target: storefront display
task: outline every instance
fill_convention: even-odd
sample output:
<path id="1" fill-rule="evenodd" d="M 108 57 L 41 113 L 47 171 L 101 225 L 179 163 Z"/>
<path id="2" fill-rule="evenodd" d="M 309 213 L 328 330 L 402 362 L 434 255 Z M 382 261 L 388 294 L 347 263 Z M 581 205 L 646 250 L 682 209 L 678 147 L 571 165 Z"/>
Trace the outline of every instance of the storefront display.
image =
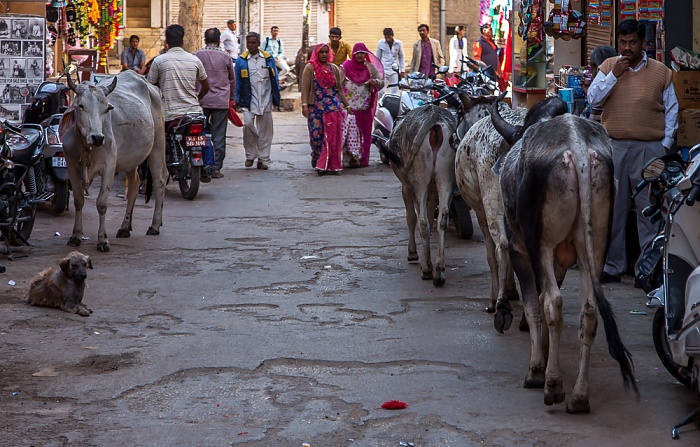
<path id="1" fill-rule="evenodd" d="M 0 117 L 13 121 L 21 121 L 33 92 L 44 79 L 45 53 L 45 33 L 46 27 L 44 17 L 30 15 L 8 14 L 0 16 Z"/>

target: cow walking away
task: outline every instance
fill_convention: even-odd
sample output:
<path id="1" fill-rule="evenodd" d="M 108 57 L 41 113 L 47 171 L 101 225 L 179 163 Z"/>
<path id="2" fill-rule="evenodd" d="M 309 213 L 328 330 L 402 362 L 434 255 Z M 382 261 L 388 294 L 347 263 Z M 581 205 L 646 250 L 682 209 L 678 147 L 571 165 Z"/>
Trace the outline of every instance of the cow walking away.
<path id="1" fill-rule="evenodd" d="M 89 82 L 76 85 L 68 75 L 68 84 L 76 94 L 72 105 L 62 118 L 59 131 L 61 135 L 75 204 L 75 224 L 68 245 L 79 247 L 83 235 L 82 210 L 84 203 L 84 193 L 97 175 L 101 177 L 100 191 L 97 198 L 97 209 L 99 214 L 98 251 L 108 252 L 110 248 L 105 229 L 105 216 L 108 205 L 109 193 L 116 172 L 125 172 L 128 186 L 126 213 L 116 237 L 129 237 L 132 229 L 132 212 L 138 193 L 138 167 L 146 158 L 153 178 L 153 188 L 155 192 L 155 205 L 152 223 L 146 234 L 158 235 L 161 224 L 166 175 L 165 158 L 165 133 L 160 91 L 135 72 L 130 70 L 118 74 L 112 79 L 108 78 L 95 85 Z"/>
<path id="2" fill-rule="evenodd" d="M 494 127 L 489 116 L 491 107 L 498 99 L 494 96 L 473 97 L 465 106 L 468 112 L 482 117 L 469 130 L 457 148 L 455 163 L 456 182 L 462 197 L 470 208 L 475 212 L 479 226 L 483 235 L 492 283 L 488 312 L 493 313 L 498 308 L 507 310 L 507 312 L 496 312 L 494 323 L 497 330 L 502 333 L 510 327 L 512 320 L 511 306 L 508 301 L 518 298 L 508 252 L 508 243 L 505 231 L 503 203 L 498 177 L 492 169 L 498 158 L 508 151 L 510 147 Z M 514 125 L 522 125 L 527 111 L 523 108 L 512 109 L 502 102 L 499 109 L 505 120 Z M 527 324 L 524 318 L 521 322 L 521 329 L 526 330 Z"/>
<path id="3" fill-rule="evenodd" d="M 402 185 L 402 194 L 406 210 L 406 219 L 409 233 L 408 262 L 419 260 L 415 238 L 416 223 L 420 232 L 422 251 L 420 261 L 423 280 L 432 279 L 435 286 L 444 286 L 445 280 L 444 244 L 450 205 L 455 186 L 454 168 L 455 148 L 449 141 L 457 126 L 457 119 L 446 109 L 433 105 L 425 105 L 410 111 L 392 132 L 388 148 L 383 152 L 391 162 L 392 169 Z M 438 238 L 438 252 L 433 269 L 430 246 L 431 224 L 437 206 L 438 212 L 437 224 Z"/>
<path id="4" fill-rule="evenodd" d="M 549 405 L 564 402 L 565 396 L 559 362 L 560 339 L 563 323 L 563 299 L 559 288 L 569 267 L 578 262 L 580 274 L 581 301 L 579 334 L 580 346 L 578 375 L 565 411 L 569 413 L 586 413 L 590 411 L 588 374 L 591 348 L 597 331 L 597 309 L 601 313 L 610 354 L 619 363 L 625 386 L 631 385 L 637 394 L 631 355 L 622 342 L 611 306 L 605 297 L 599 280 L 605 260 L 614 194 L 612 151 L 606 131 L 600 124 L 566 113 L 565 103 L 555 96 L 537 104 L 528 113 L 523 126 L 514 126 L 502 119 L 496 106 L 491 116 L 493 125 L 511 147 L 500 163 L 500 182 L 504 204 L 510 256 L 521 288 L 531 339 L 531 356 L 524 387 L 529 388 L 544 387 L 544 404 Z"/>

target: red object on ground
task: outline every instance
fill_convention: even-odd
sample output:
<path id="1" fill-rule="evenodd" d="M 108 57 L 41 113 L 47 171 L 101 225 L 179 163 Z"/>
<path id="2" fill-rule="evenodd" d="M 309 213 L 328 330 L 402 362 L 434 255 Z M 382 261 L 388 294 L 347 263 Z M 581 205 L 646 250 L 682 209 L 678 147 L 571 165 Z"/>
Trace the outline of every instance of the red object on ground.
<path id="1" fill-rule="evenodd" d="M 403 409 L 408 408 L 409 404 L 399 401 L 395 400 L 391 400 L 386 402 L 381 405 L 382 408 L 390 410 Z"/>

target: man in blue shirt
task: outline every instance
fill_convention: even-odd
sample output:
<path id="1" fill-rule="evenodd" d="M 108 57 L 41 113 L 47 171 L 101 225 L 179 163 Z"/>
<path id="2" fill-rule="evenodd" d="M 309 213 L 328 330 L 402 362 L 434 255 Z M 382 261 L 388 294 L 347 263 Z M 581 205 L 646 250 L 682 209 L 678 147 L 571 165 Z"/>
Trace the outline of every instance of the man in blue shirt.
<path id="1" fill-rule="evenodd" d="M 271 36 L 266 37 L 263 41 L 260 49 L 269 53 L 274 57 L 275 63 L 279 71 L 279 77 L 280 79 L 284 78 L 286 74 L 289 70 L 289 66 L 284 58 L 283 41 L 278 38 L 279 30 L 278 26 L 271 26 Z"/>

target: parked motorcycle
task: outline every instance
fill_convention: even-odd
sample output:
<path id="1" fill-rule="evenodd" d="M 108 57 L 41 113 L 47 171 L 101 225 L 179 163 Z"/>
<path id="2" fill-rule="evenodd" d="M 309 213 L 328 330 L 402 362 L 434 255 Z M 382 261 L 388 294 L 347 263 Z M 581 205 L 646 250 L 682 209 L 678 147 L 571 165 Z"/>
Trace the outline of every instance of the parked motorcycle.
<path id="1" fill-rule="evenodd" d="M 44 144 L 42 150 L 44 162 L 44 170 L 47 174 L 47 179 L 44 185 L 46 191 L 54 194 L 51 204 L 51 209 L 54 214 L 60 214 L 68 208 L 70 191 L 69 180 L 62 143 L 58 131 L 58 126 L 63 113 L 69 105 L 70 101 L 68 94 L 70 90 L 68 86 L 60 82 L 60 78 L 56 82 L 49 81 L 43 82 L 37 89 L 31 102 L 24 115 L 24 124 L 40 124 L 44 135 Z"/>
<path id="2" fill-rule="evenodd" d="M 652 333 L 655 349 L 663 365 L 674 378 L 684 385 L 692 389 L 700 403 L 700 392 L 697 387 L 700 373 L 700 206 L 696 202 L 700 194 L 700 157 L 691 158 L 700 152 L 700 143 L 690 150 L 691 161 L 686 164 L 678 154 L 671 154 L 655 159 L 648 163 L 643 172 L 643 181 L 637 187 L 637 193 L 650 184 L 650 196 L 652 204 L 642 212 L 653 222 L 660 222 L 660 232 L 654 240 L 650 254 L 641 262 L 635 283 L 647 292 L 650 299 L 646 306 L 651 309 L 656 309 L 652 325 Z M 679 436 L 679 428 L 693 421 L 700 413 L 700 404 L 689 416 L 672 428 L 672 437 L 676 440 Z"/>
<path id="3" fill-rule="evenodd" d="M 42 147 L 44 138 L 43 130 L 40 125 L 30 124 L 15 126 L 0 118 L 0 234 L 10 254 L 12 246 L 30 245 L 28 241 L 33 229 L 37 207 L 53 197 L 53 193 L 46 192 L 42 186 L 47 179 L 43 169 Z"/>
<path id="4" fill-rule="evenodd" d="M 207 145 L 207 138 L 205 132 L 206 117 L 199 113 L 191 113 L 180 116 L 169 122 L 166 132 L 166 164 L 170 178 L 177 180 L 181 194 L 186 199 L 193 200 L 197 195 L 201 181 L 208 182 L 215 171 L 213 164 L 205 165 L 205 152 Z"/>
<path id="5" fill-rule="evenodd" d="M 498 77 L 493 67 L 484 64 L 483 62 L 475 60 L 465 55 L 461 61 L 463 66 L 469 68 L 460 74 L 454 74 L 446 77 L 446 82 L 452 86 L 458 87 L 466 92 L 469 96 L 481 96 L 498 95 L 501 93 L 498 87 Z"/>

